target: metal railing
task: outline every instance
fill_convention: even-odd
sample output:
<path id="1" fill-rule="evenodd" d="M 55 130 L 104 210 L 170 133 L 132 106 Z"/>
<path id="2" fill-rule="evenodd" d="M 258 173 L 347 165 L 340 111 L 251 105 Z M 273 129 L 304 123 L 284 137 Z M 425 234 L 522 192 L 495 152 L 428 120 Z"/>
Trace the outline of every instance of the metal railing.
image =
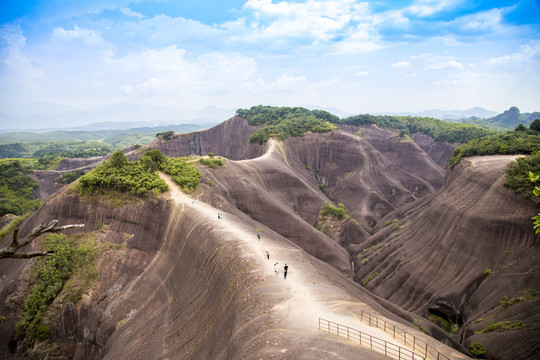
<path id="1" fill-rule="evenodd" d="M 370 326 L 379 328 L 392 336 L 396 340 L 411 348 L 415 353 L 420 354 L 426 359 L 433 360 L 449 360 L 449 358 L 442 354 L 436 349 L 430 345 L 414 336 L 408 333 L 404 330 L 389 323 L 385 320 L 380 318 L 375 315 L 361 311 L 360 316 L 360 320 Z"/>
<path id="2" fill-rule="evenodd" d="M 319 317 L 319 329 L 345 337 L 350 340 L 358 342 L 359 344 L 370 348 L 371 350 L 376 351 L 388 357 L 394 358 L 398 360 L 424 360 L 424 358 L 410 350 L 362 332 L 353 328 L 323 319 Z"/>

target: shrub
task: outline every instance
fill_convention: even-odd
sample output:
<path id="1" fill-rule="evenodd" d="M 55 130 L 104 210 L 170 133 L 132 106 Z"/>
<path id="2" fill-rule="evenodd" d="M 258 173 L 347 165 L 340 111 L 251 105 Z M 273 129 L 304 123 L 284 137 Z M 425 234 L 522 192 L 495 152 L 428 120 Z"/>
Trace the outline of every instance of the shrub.
<path id="1" fill-rule="evenodd" d="M 97 167 L 89 173 L 81 177 L 79 181 L 79 189 L 83 192 L 87 192 L 94 193 L 101 189 L 132 193 L 136 195 L 144 195 L 151 191 L 160 192 L 164 192 L 168 190 L 167 184 L 155 173 L 155 169 L 148 165 L 149 161 L 153 163 L 152 156 L 142 157 L 148 161 L 129 162 L 126 156 L 120 151 L 116 151 L 108 161 Z"/>
<path id="2" fill-rule="evenodd" d="M 183 189 L 188 191 L 196 189 L 200 183 L 200 179 L 202 175 L 196 166 L 192 163 L 188 162 L 186 158 L 169 158 L 169 159 L 163 168 L 163 171 L 172 176 L 173 180 Z"/>
<path id="3" fill-rule="evenodd" d="M 487 358 L 487 352 L 483 345 L 482 344 L 478 342 L 474 342 L 469 346 L 470 352 L 471 350 L 472 355 L 479 359 L 483 359 Z"/>
<path id="4" fill-rule="evenodd" d="M 199 162 L 202 164 L 207 166 L 211 168 L 215 168 L 218 166 L 223 166 L 225 162 L 220 156 L 218 159 L 212 159 L 214 158 L 209 159 L 203 158 L 199 159 Z"/>
<path id="5" fill-rule="evenodd" d="M 156 139 L 157 137 L 161 137 L 165 140 L 170 140 L 174 138 L 174 131 L 164 131 L 166 132 L 161 132 L 156 134 Z"/>
<path id="6" fill-rule="evenodd" d="M 533 198 L 534 196 L 535 182 L 531 181 L 529 173 L 540 174 L 540 151 L 531 155 L 517 159 L 516 161 L 512 162 L 507 166 L 506 171 L 507 177 L 504 185 L 512 189 L 516 193 L 523 193 L 528 197 Z"/>
<path id="7" fill-rule="evenodd" d="M 72 183 L 83 175 L 84 175 L 84 171 L 82 170 L 75 170 L 77 171 L 62 174 L 60 177 L 55 180 L 57 183 L 64 184 L 64 185 Z"/>
<path id="8" fill-rule="evenodd" d="M 339 219 L 343 219 L 345 217 L 349 217 L 347 210 L 345 209 L 343 204 L 339 203 L 337 207 L 332 206 L 331 203 L 325 203 L 321 211 L 321 215 L 323 216 L 330 215 L 334 216 Z"/>

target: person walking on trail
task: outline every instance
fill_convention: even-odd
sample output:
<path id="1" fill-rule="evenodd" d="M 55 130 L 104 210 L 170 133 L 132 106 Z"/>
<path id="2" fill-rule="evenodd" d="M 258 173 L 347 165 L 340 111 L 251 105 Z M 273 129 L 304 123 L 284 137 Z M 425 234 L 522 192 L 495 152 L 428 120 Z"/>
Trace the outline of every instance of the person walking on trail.
<path id="1" fill-rule="evenodd" d="M 260 240 L 261 236 L 260 230 L 257 235 L 259 240 Z"/>
<path id="2" fill-rule="evenodd" d="M 286 280 L 288 270 L 288 266 L 289 265 L 285 264 L 284 269 L 284 280 Z"/>
<path id="3" fill-rule="evenodd" d="M 274 265 L 275 275 L 279 275 L 279 265 L 277 261 Z"/>
<path id="4" fill-rule="evenodd" d="M 265 253 L 266 258 L 269 259 L 270 254 L 268 250 L 266 250 Z"/>

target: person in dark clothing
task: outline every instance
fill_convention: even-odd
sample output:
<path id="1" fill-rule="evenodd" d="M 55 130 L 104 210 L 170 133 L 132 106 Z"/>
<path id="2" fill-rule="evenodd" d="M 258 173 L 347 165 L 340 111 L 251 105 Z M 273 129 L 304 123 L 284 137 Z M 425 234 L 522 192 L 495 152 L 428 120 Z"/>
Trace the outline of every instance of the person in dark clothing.
<path id="1" fill-rule="evenodd" d="M 260 240 L 261 236 L 260 232 L 259 231 L 257 235 L 259 240 Z"/>
<path id="2" fill-rule="evenodd" d="M 288 266 L 286 263 L 284 266 L 284 280 L 286 279 L 288 270 Z"/>

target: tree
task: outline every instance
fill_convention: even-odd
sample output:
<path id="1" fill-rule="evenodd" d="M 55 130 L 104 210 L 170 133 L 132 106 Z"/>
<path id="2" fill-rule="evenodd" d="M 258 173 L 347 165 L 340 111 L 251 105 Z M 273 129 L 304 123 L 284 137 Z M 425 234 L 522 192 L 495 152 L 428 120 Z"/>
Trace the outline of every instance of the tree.
<path id="1" fill-rule="evenodd" d="M 529 127 L 529 129 L 539 132 L 540 132 L 540 119 L 534 119 L 536 120 L 532 121 Z"/>
<path id="2" fill-rule="evenodd" d="M 540 180 L 540 175 L 535 175 L 534 173 L 530 172 L 529 173 L 529 178 L 530 180 L 535 186 L 533 193 L 536 196 L 540 196 L 540 188 L 539 184 Z M 532 218 L 534 221 L 533 227 L 535 230 L 536 234 L 540 233 L 540 213 L 538 214 Z"/>
<path id="3" fill-rule="evenodd" d="M 514 130 L 515 131 L 526 131 L 527 129 L 523 124 L 519 124 Z"/>
<path id="4" fill-rule="evenodd" d="M 124 153 L 120 150 L 119 150 L 115 152 L 107 162 L 107 165 L 111 167 L 117 168 L 121 168 L 129 163 L 129 161 Z"/>
<path id="5" fill-rule="evenodd" d="M 25 237 L 20 242 L 18 239 L 18 234 L 19 228 L 14 229 L 12 243 L 6 248 L 0 250 L 0 259 L 5 258 L 11 258 L 24 259 L 49 255 L 54 252 L 49 251 L 42 251 L 26 253 L 17 253 L 18 250 L 28 244 L 41 235 L 45 233 L 59 232 L 68 229 L 78 227 L 84 227 L 84 224 L 67 225 L 58 227 L 55 226 L 59 220 L 53 220 L 48 223 L 43 223 L 37 226 Z"/>

